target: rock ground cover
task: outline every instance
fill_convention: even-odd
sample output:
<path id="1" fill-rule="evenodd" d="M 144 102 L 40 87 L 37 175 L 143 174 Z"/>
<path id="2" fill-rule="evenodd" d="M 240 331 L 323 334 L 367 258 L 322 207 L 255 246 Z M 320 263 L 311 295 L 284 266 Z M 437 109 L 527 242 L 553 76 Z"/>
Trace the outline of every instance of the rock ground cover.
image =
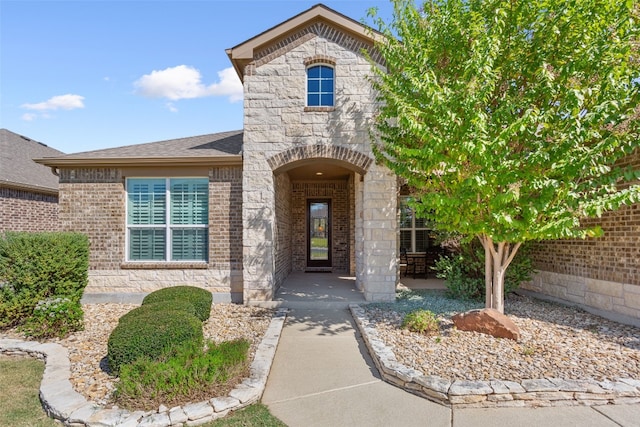
<path id="1" fill-rule="evenodd" d="M 67 348 L 71 365 L 71 375 L 70 380 L 75 390 L 89 400 L 101 405 L 109 404 L 117 379 L 109 374 L 106 361 L 108 336 L 117 324 L 120 317 L 139 305 L 125 304 L 83 304 L 85 329 L 74 333 L 64 339 L 50 339 Z M 253 360 L 257 347 L 270 323 L 273 314 L 271 310 L 232 304 L 214 304 L 211 310 L 211 316 L 203 325 L 205 339 L 209 339 L 217 343 L 242 338 L 248 339 L 252 343 L 249 353 L 249 360 Z M 25 337 L 14 329 L 0 333 L 0 338 L 12 338 L 25 339 Z"/>
<path id="2" fill-rule="evenodd" d="M 528 297 L 511 295 L 506 299 L 505 312 L 521 330 L 521 339 L 517 341 L 496 338 L 483 334 L 456 330 L 449 318 L 455 313 L 483 306 L 479 304 L 446 299 L 441 293 L 430 291 L 401 292 L 397 303 L 365 306 L 366 315 L 385 344 L 391 348 L 399 363 L 428 375 L 438 376 L 447 380 L 503 380 L 519 382 L 526 379 L 555 378 L 582 380 L 613 381 L 622 378 L 640 379 L 640 329 L 610 321 L 575 308 L 539 301 Z M 400 327 L 405 314 L 419 308 L 431 310 L 441 318 L 441 332 L 428 336 L 411 332 Z"/>

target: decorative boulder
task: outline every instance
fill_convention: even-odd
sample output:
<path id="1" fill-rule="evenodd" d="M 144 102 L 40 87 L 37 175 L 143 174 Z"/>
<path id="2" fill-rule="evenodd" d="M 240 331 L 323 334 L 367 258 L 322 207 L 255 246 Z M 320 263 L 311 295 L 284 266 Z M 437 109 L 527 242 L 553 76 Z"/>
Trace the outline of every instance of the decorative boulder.
<path id="1" fill-rule="evenodd" d="M 514 324 L 512 320 L 505 315 L 494 309 L 489 308 L 485 308 L 457 314 L 452 317 L 453 322 L 457 329 L 464 331 L 474 331 L 490 335 L 495 337 L 512 339 L 517 341 L 520 337 L 520 332 L 518 327 Z"/>

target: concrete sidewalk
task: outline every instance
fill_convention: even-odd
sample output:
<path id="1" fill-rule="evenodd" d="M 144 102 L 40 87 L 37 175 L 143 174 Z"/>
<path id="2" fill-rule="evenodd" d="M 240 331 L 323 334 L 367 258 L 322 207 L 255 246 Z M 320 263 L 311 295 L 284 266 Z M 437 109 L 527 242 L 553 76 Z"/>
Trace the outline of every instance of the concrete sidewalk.
<path id="1" fill-rule="evenodd" d="M 552 426 L 556 427 L 573 426 L 587 427 L 614 426 L 640 426 L 640 405 L 632 405 L 531 408 L 475 409 L 451 409 L 413 395 L 381 380 L 347 309 L 305 308 L 294 308 L 287 318 L 262 400 L 274 415 L 291 427 L 334 426 L 391 426 L 478 427 L 512 426 L 525 427 Z"/>

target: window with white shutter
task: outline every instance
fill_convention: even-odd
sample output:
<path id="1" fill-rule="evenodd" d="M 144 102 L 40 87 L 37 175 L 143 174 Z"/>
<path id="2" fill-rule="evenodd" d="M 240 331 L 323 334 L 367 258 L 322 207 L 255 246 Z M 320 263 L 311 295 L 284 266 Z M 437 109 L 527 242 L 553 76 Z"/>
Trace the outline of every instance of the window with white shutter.
<path id="1" fill-rule="evenodd" d="M 208 245 L 208 178 L 128 178 L 126 183 L 127 191 L 127 233 L 128 247 L 127 260 L 132 261 L 207 261 Z"/>

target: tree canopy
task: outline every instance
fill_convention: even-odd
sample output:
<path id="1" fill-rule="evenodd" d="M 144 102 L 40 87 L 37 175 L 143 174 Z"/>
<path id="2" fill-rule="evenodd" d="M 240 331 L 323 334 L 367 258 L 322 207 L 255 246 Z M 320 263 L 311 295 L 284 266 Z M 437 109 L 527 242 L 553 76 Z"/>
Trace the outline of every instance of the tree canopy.
<path id="1" fill-rule="evenodd" d="M 637 6 L 634 1 L 604 0 L 567 1 L 557 0 L 427 0 L 418 7 L 411 0 L 394 0 L 394 16 L 388 23 L 371 14 L 384 38 L 376 45 L 385 61 L 385 68 L 373 67 L 380 105 L 375 128 L 375 157 L 407 182 L 416 194 L 416 214 L 433 218 L 441 229 L 479 237 L 495 266 L 507 267 L 520 243 L 532 240 L 576 238 L 599 235 L 599 227 L 582 227 L 581 220 L 640 201 L 639 170 L 619 165 L 626 156 L 640 155 L 639 115 L 640 93 Z"/>

